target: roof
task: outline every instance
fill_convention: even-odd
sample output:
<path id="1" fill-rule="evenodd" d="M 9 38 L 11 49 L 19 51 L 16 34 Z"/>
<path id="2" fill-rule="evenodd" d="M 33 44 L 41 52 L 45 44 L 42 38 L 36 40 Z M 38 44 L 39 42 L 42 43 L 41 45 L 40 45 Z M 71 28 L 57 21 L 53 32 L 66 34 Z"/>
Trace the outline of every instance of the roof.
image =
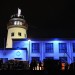
<path id="1" fill-rule="evenodd" d="M 75 40 L 75 38 L 25 38 L 23 39 L 11 39 L 14 41 L 26 41 L 30 39 L 30 40 L 35 41 L 42 41 L 55 40 L 67 40 L 68 41 Z"/>

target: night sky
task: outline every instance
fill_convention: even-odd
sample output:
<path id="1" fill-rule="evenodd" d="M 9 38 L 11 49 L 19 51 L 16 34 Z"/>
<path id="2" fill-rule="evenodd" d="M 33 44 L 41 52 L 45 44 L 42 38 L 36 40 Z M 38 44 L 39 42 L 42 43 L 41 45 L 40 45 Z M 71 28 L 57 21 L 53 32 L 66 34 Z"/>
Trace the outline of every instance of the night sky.
<path id="1" fill-rule="evenodd" d="M 28 25 L 28 29 L 27 34 L 28 34 L 28 38 L 75 38 L 75 1 L 69 0 L 9 0 L 11 1 L 7 0 L 4 0 L 0 1 L 0 47 L 3 47 L 4 45 L 4 37 L 6 41 L 7 31 L 7 24 L 11 16 L 12 15 L 17 13 L 18 8 L 20 8 L 22 11 L 22 15 L 24 15 L 26 22 L 27 20 Z"/>

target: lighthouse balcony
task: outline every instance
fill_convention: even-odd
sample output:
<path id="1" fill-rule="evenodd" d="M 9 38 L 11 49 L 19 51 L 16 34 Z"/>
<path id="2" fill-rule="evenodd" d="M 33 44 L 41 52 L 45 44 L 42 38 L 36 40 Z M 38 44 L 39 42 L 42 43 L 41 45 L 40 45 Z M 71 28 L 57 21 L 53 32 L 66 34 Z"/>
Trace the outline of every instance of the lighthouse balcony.
<path id="1" fill-rule="evenodd" d="M 28 27 L 24 25 L 11 25 L 7 26 L 7 29 L 16 27 L 21 28 L 27 29 Z"/>

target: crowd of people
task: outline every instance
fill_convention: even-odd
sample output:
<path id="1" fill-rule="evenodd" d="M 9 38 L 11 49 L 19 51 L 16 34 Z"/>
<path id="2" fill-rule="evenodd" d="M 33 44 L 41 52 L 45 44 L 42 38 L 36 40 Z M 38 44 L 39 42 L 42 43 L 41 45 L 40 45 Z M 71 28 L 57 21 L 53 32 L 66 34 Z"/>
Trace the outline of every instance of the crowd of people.
<path id="1" fill-rule="evenodd" d="M 40 61 L 37 62 L 35 59 L 31 61 L 30 66 L 30 70 L 43 70 L 43 63 Z"/>
<path id="2" fill-rule="evenodd" d="M 0 62 L 0 70 L 29 70 L 29 66 L 28 61 L 24 61 L 14 60 L 8 60 L 7 62 L 3 63 L 2 59 Z"/>
<path id="3" fill-rule="evenodd" d="M 58 60 L 44 59 L 43 62 L 39 61 L 36 61 L 34 58 L 34 61 L 33 59 L 29 65 L 29 61 L 25 61 L 13 60 L 9 60 L 6 62 L 4 64 L 2 60 L 0 60 L 0 70 L 44 70 L 53 71 L 56 70 L 54 71 L 61 70 L 70 70 L 68 71 L 73 70 L 75 69 L 75 63 L 67 64 L 69 63 L 62 62 Z"/>

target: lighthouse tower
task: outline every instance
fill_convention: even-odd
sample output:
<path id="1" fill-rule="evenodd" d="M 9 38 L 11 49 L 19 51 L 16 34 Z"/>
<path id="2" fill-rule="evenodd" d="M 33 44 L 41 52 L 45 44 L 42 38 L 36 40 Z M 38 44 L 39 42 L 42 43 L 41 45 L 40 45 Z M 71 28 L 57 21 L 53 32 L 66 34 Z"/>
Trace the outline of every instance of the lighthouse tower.
<path id="1" fill-rule="evenodd" d="M 24 21 L 24 17 L 25 16 L 21 15 L 21 9 L 18 8 L 18 13 L 14 15 L 12 15 L 10 20 L 9 21 L 8 25 L 7 26 L 8 32 L 7 37 L 6 48 L 12 48 L 12 39 L 20 39 L 27 38 L 27 28 L 28 26 L 25 20 Z"/>

